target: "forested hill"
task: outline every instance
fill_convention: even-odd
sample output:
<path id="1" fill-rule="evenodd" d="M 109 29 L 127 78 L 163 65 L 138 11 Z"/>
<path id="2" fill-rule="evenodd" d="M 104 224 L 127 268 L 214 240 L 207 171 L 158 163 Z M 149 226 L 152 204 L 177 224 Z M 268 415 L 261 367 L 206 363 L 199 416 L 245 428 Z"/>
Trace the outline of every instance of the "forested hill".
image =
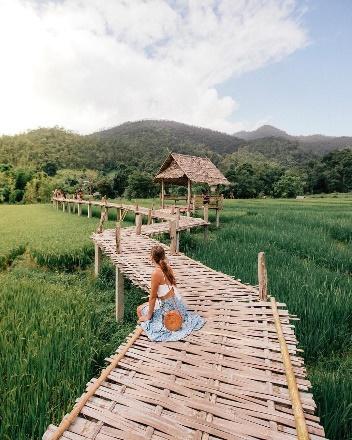
<path id="1" fill-rule="evenodd" d="M 268 144 L 268 140 L 274 138 L 298 143 L 301 150 L 314 153 L 320 155 L 333 150 L 346 148 L 352 148 L 352 137 L 344 136 L 335 137 L 333 136 L 327 136 L 319 134 L 294 136 L 289 134 L 286 132 L 270 125 L 264 125 L 253 131 L 241 131 L 233 134 L 236 137 L 248 141 L 256 141 L 256 145 L 263 144 Z"/>
<path id="2" fill-rule="evenodd" d="M 64 168 L 79 169 L 86 168 L 106 171 L 115 170 L 122 164 L 138 170 L 154 173 L 170 151 L 203 156 L 207 155 L 216 164 L 221 166 L 224 158 L 240 150 L 244 150 L 252 154 L 260 153 L 263 158 L 273 161 L 284 166 L 292 166 L 305 164 L 318 155 L 322 155 L 325 147 L 313 148 L 318 154 L 303 148 L 299 140 L 286 137 L 267 137 L 259 139 L 245 140 L 220 132 L 170 121 L 145 120 L 134 122 L 128 122 L 113 128 L 84 136 L 67 131 L 61 128 L 44 128 L 13 136 L 0 136 L 0 163 L 7 163 L 16 167 L 40 169 L 48 163 L 54 163 L 58 169 Z M 312 137 L 311 142 L 319 142 L 318 138 Z M 266 134 L 270 134 L 270 130 L 264 130 Z"/>
<path id="3" fill-rule="evenodd" d="M 95 133 L 91 135 L 104 140 L 122 140 L 132 144 L 140 143 L 147 144 L 154 142 L 154 146 L 166 146 L 170 149 L 178 149 L 181 145 L 188 146 L 195 145 L 202 146 L 206 146 L 212 151 L 219 154 L 231 153 L 237 150 L 239 145 L 243 144 L 243 140 L 231 135 L 217 131 L 176 122 L 164 120 L 143 120 L 134 122 L 127 122 L 113 128 Z"/>

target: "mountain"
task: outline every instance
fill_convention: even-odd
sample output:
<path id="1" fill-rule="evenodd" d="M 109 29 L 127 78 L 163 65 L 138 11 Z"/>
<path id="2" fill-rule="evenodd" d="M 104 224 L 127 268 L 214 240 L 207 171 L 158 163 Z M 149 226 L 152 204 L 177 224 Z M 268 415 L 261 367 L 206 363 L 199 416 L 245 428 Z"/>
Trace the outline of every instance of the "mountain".
<path id="1" fill-rule="evenodd" d="M 234 134 L 235 137 L 245 140 L 254 140 L 264 138 L 276 137 L 277 138 L 290 138 L 291 136 L 286 133 L 286 132 L 275 127 L 270 125 L 264 125 L 253 131 L 241 131 Z"/>
<path id="2" fill-rule="evenodd" d="M 189 145 L 206 147 L 213 152 L 220 154 L 230 153 L 236 151 L 243 142 L 234 136 L 221 132 L 217 131 L 168 120 L 140 120 L 142 121 L 127 122 L 112 128 L 91 134 L 101 140 L 109 140 L 118 139 L 131 142 L 139 141 L 143 137 L 151 140 L 155 139 L 159 145 L 160 138 L 169 149 L 177 149 L 181 146 Z"/>
<path id="3" fill-rule="evenodd" d="M 323 154 L 330 151 L 347 147 L 352 148 L 352 137 L 342 136 L 341 137 L 327 136 L 321 134 L 307 135 L 293 136 L 282 130 L 270 125 L 264 125 L 253 131 L 241 131 L 233 134 L 236 138 L 240 138 L 247 141 L 256 141 L 269 138 L 277 138 L 286 139 L 294 142 L 298 142 L 300 148 L 305 151 L 309 152 L 313 152 L 317 154 Z"/>

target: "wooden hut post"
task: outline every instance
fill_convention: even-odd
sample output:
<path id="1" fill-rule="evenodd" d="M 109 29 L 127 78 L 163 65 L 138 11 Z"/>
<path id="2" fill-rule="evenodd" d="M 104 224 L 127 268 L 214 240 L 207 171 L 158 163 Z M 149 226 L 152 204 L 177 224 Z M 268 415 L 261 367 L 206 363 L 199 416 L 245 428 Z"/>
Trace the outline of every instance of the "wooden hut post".
<path id="1" fill-rule="evenodd" d="M 98 277 L 99 275 L 100 270 L 101 266 L 102 251 L 101 250 L 97 243 L 95 243 L 95 256 L 94 273 L 95 277 Z"/>
<path id="2" fill-rule="evenodd" d="M 82 211 L 82 207 L 80 202 L 77 203 L 77 208 L 78 216 L 81 216 Z"/>
<path id="3" fill-rule="evenodd" d="M 143 214 L 140 213 L 136 214 L 136 235 L 140 235 L 141 234 L 142 222 L 143 218 L 142 220 L 142 215 Z"/>
<path id="4" fill-rule="evenodd" d="M 161 208 L 164 209 L 164 179 L 162 179 L 161 182 Z"/>
<path id="5" fill-rule="evenodd" d="M 191 198 L 191 181 L 188 177 L 187 196 L 187 215 L 189 218 L 190 214 L 190 210 Z"/>
<path id="6" fill-rule="evenodd" d="M 259 252 L 258 255 L 258 276 L 259 292 L 259 296 L 260 300 L 267 301 L 267 272 L 264 252 Z"/>
<path id="7" fill-rule="evenodd" d="M 92 218 L 92 205 L 90 201 L 89 200 L 88 205 L 87 216 L 88 218 Z"/>
<path id="8" fill-rule="evenodd" d="M 171 255 L 175 255 L 177 252 L 177 235 L 176 220 L 171 220 L 169 224 L 170 224 L 170 253 Z"/>
<path id="9" fill-rule="evenodd" d="M 115 297 L 115 310 L 116 320 L 118 321 L 122 321 L 124 316 L 124 279 L 123 274 L 120 269 L 116 266 L 116 270 Z"/>
<path id="10" fill-rule="evenodd" d="M 204 221 L 208 222 L 209 206 L 208 204 L 204 204 L 203 207 L 204 212 L 203 215 Z"/>

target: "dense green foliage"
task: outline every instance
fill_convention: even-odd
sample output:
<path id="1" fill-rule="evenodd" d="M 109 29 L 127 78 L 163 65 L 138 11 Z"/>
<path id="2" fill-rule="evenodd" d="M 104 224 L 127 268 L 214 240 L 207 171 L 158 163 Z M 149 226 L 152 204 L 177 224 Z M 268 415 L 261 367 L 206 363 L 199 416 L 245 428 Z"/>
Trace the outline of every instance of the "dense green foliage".
<path id="1" fill-rule="evenodd" d="M 58 187 L 70 194 L 81 188 L 87 194 L 96 194 L 109 197 L 148 197 L 156 195 L 157 189 L 153 182 L 153 176 L 170 151 L 207 156 L 224 171 L 233 185 L 223 192 L 225 196 L 238 198 L 273 197 L 294 197 L 303 193 L 348 192 L 352 190 L 352 149 L 332 151 L 323 156 L 318 148 L 313 152 L 303 149 L 298 139 L 272 137 L 248 141 L 218 132 L 169 121 L 140 121 L 126 124 L 88 136 L 82 136 L 58 128 L 34 130 L 20 135 L 0 137 L 0 202 L 11 203 L 49 202 L 52 190 Z"/>

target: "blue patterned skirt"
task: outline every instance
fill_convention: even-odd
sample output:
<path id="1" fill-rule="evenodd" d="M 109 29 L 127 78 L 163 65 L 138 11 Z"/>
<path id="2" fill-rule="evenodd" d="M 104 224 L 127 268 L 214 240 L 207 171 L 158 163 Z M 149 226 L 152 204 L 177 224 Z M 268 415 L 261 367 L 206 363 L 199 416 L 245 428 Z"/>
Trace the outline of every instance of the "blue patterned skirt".
<path id="1" fill-rule="evenodd" d="M 205 323 L 205 320 L 198 314 L 188 311 L 185 305 L 180 297 L 177 295 L 173 297 L 165 300 L 159 300 L 160 307 L 155 309 L 151 319 L 140 324 L 150 340 L 159 342 L 170 341 L 176 341 L 180 340 L 195 330 L 199 330 Z M 176 331 L 171 331 L 166 328 L 163 323 L 163 317 L 165 312 L 170 311 L 175 309 L 178 310 L 181 314 L 183 318 L 183 323 L 181 328 Z M 141 315 L 146 315 L 148 312 L 148 304 L 141 308 Z"/>

